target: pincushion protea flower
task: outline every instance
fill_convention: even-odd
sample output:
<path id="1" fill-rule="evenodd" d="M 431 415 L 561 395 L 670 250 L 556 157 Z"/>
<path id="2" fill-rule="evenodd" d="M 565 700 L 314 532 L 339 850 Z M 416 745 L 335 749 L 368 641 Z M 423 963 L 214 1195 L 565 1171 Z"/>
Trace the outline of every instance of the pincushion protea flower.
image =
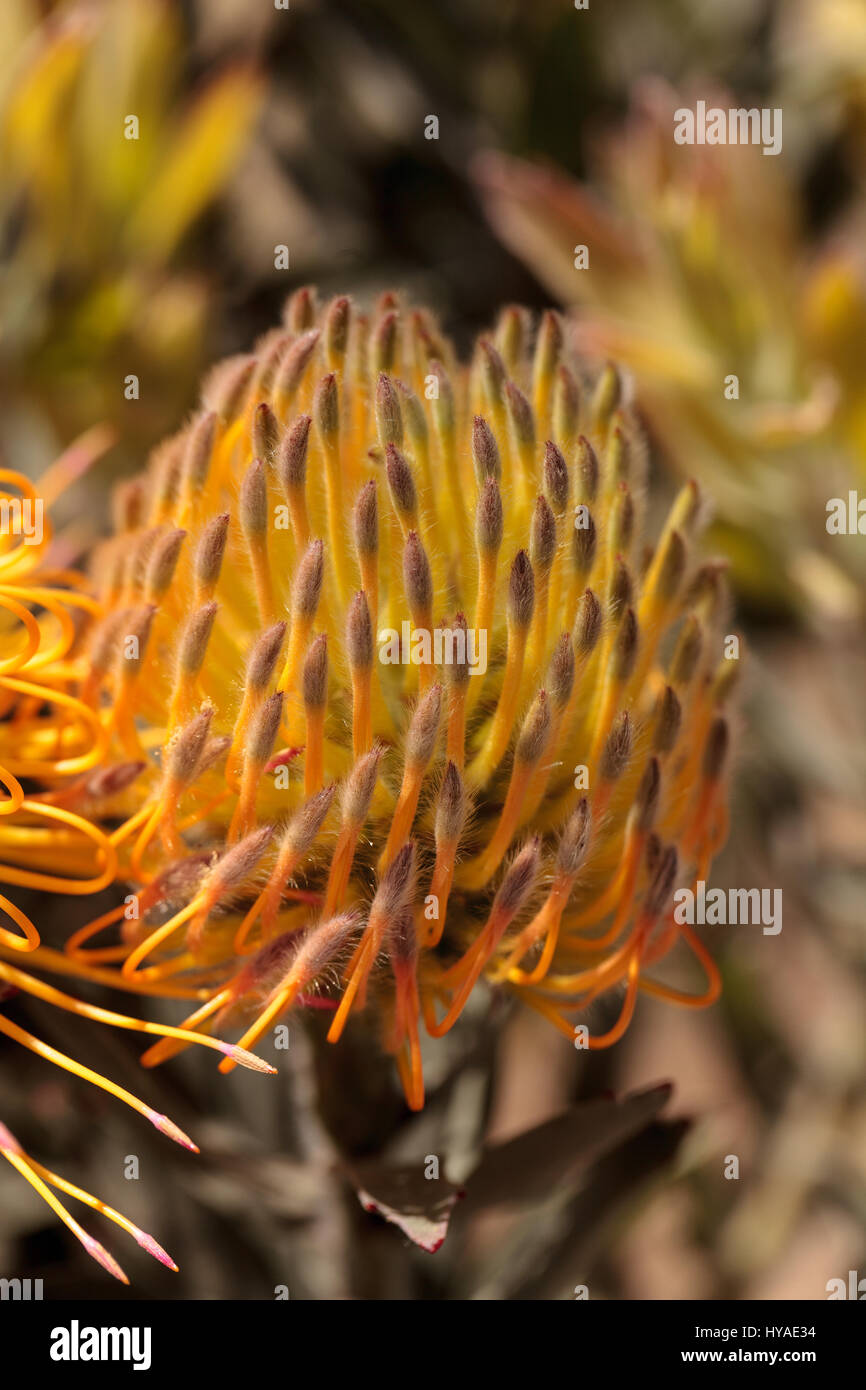
<path id="1" fill-rule="evenodd" d="M 704 878 L 725 834 L 726 704 L 737 663 L 718 660 L 727 607 L 720 565 L 695 560 L 701 505 L 693 483 L 678 495 L 653 549 L 644 546 L 646 452 L 615 366 L 591 380 L 569 353 L 557 315 L 543 315 L 533 343 L 528 315 L 509 307 L 463 368 L 430 315 L 386 294 L 369 318 L 340 297 L 320 313 L 308 290 L 290 299 L 284 325 L 210 374 L 198 413 L 117 496 L 116 534 L 92 554 L 89 577 L 42 568 L 45 547 L 7 542 L 0 595 L 9 651 L 1 677 L 7 716 L 1 725 L 3 882 L 84 896 L 117 882 L 135 890 L 51 951 L 19 908 L 3 900 L 17 931 L 2 929 L 0 980 L 97 1021 L 162 1035 L 142 1059 L 153 1066 L 196 1041 L 224 1052 L 220 1067 L 269 1066 L 248 1051 L 287 1010 L 324 1009 L 331 1044 L 366 1010 L 395 1060 L 410 1108 L 424 1105 L 421 1033 L 438 1039 L 456 1023 L 482 976 L 544 1014 L 569 1040 L 604 1049 L 625 1033 L 640 990 L 697 1007 L 717 998 L 718 972 L 692 929 L 673 918 L 673 886 Z M 176 1030 L 85 1005 L 11 963 L 27 952 L 29 966 L 194 1005 Z M 138 1108 L 166 1134 L 191 1144 L 172 1122 L 0 1016 L 1 1031 Z M 707 976 L 704 992 L 690 997 L 654 977 L 654 968 L 680 941 L 696 955 Z M 575 1021 L 602 995 L 616 1001 L 609 1026 L 578 1034 Z M 0 1146 L 35 1181 L 44 1170 Z M 36 499 L 23 477 L 5 479 Z"/>

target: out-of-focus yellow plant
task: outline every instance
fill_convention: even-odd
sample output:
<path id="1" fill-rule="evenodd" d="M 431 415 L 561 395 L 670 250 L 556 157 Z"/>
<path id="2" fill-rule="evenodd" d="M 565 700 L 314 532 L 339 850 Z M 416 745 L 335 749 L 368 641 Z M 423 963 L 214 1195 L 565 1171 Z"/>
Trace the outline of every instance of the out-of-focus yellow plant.
<path id="1" fill-rule="evenodd" d="M 718 506 L 714 539 L 725 546 L 740 588 L 764 605 L 795 606 L 812 615 L 848 618 L 859 610 L 857 537 L 827 536 L 827 501 L 863 477 L 866 389 L 860 365 L 866 320 L 866 274 L 853 237 L 839 236 L 811 255 L 801 238 L 798 207 L 781 158 L 764 157 L 760 146 L 675 144 L 673 112 L 683 101 L 656 80 L 639 87 L 626 127 L 604 139 L 592 188 L 555 171 L 490 152 L 479 159 L 475 170 L 492 219 L 504 240 L 565 303 L 577 304 L 575 343 L 585 354 L 615 357 L 635 374 L 642 408 L 666 459 L 685 475 L 695 474 L 711 485 Z M 743 105 L 726 94 L 703 93 L 709 107 Z M 575 267 L 579 246 L 587 247 L 588 268 Z"/>
<path id="2" fill-rule="evenodd" d="M 0 19 L 0 240 L 5 252 L 0 274 L 0 374 L 15 397 L 35 401 L 65 436 L 119 408 L 124 374 L 140 373 L 153 389 L 142 393 L 142 415 L 158 433 L 177 408 L 178 386 L 196 375 L 205 299 L 203 280 L 169 269 L 183 237 L 224 183 L 250 130 L 259 102 L 259 83 L 248 66 L 225 67 L 187 100 L 182 99 L 183 37 L 176 8 L 160 0 L 120 0 L 57 4 L 44 16 L 45 7 L 32 0 L 3 0 Z"/>
<path id="3" fill-rule="evenodd" d="M 817 5 L 811 0 L 790 0 L 779 12 L 774 39 L 775 58 L 780 71 L 781 100 L 804 120 L 808 120 L 816 134 L 825 134 L 841 127 L 862 138 L 866 133 L 866 7 L 861 0 L 824 0 Z"/>

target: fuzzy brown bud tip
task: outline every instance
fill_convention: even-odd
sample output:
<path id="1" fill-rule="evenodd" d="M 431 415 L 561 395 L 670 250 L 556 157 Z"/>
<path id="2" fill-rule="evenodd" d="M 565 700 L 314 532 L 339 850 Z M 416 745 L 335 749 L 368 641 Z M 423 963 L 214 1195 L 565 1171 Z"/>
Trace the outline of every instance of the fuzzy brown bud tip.
<path id="1" fill-rule="evenodd" d="M 560 317 L 554 310 L 546 310 L 541 319 L 536 345 L 535 368 L 536 373 L 548 375 L 553 373 L 563 345 L 563 332 Z"/>
<path id="2" fill-rule="evenodd" d="M 261 633 L 252 648 L 247 662 L 246 681 L 247 687 L 259 693 L 266 688 L 272 678 L 279 657 L 287 626 L 282 620 Z"/>
<path id="3" fill-rule="evenodd" d="M 611 544 L 614 548 L 627 552 L 630 546 L 634 532 L 635 513 L 632 493 L 627 483 L 622 482 L 618 485 L 614 498 L 610 529 Z"/>
<path id="4" fill-rule="evenodd" d="M 574 631 L 576 651 L 584 658 L 591 653 L 597 644 L 601 630 L 603 618 L 601 604 L 592 589 L 586 589 L 579 602 Z"/>
<path id="5" fill-rule="evenodd" d="M 266 472 L 261 459 L 255 459 L 245 474 L 241 484 L 239 506 L 239 515 L 242 529 L 247 536 L 259 536 L 264 534 L 267 528 L 268 515 Z"/>
<path id="6" fill-rule="evenodd" d="M 532 410 L 526 397 L 515 383 L 508 381 L 506 385 L 506 394 L 509 418 L 513 434 L 519 448 L 529 451 L 535 447 L 535 428 Z"/>
<path id="7" fill-rule="evenodd" d="M 290 398 L 295 395 L 318 343 L 320 334 L 318 329 L 310 329 L 297 339 L 287 350 L 279 366 L 274 385 L 274 395 Z"/>
<path id="8" fill-rule="evenodd" d="M 395 510 L 405 518 L 413 517 L 417 510 L 418 501 L 416 488 L 411 469 L 404 455 L 396 445 L 388 444 L 385 451 L 386 457 L 386 474 Z"/>
<path id="9" fill-rule="evenodd" d="M 254 766 L 262 766 L 267 763 L 273 750 L 282 715 L 283 699 L 283 692 L 276 692 L 266 698 L 250 719 L 249 730 L 244 751 Z"/>
<path id="10" fill-rule="evenodd" d="M 311 621 L 316 614 L 321 594 L 324 576 L 324 546 L 321 539 L 314 539 L 309 545 L 297 569 L 292 591 L 292 607 L 293 617 Z"/>
<path id="11" fill-rule="evenodd" d="M 370 479 L 362 488 L 356 501 L 353 514 L 353 531 L 355 543 L 359 556 L 372 556 L 378 553 L 378 510 L 377 489 L 375 479 Z"/>
<path id="12" fill-rule="evenodd" d="M 202 533 L 196 552 L 194 568 L 196 582 L 201 588 L 210 589 L 216 584 L 220 573 L 227 540 L 230 514 L 226 512 L 219 515 L 209 522 Z"/>
<path id="13" fill-rule="evenodd" d="M 172 582 L 183 542 L 187 533 L 180 529 L 172 529 L 157 540 L 151 553 L 147 568 L 145 585 L 148 595 L 156 600 L 167 591 Z"/>
<path id="14" fill-rule="evenodd" d="M 682 705 L 672 686 L 666 686 L 659 699 L 656 718 L 656 724 L 653 745 L 654 751 L 660 755 L 670 752 L 676 742 L 680 728 L 682 716 Z"/>
<path id="15" fill-rule="evenodd" d="M 620 424 L 611 430 L 605 456 L 605 464 L 609 477 L 622 484 L 629 476 L 631 465 L 631 447 L 625 431 Z"/>
<path id="16" fill-rule="evenodd" d="M 291 818 L 284 833 L 284 842 L 289 844 L 294 855 L 299 856 L 306 854 L 310 848 L 332 804 L 336 788 L 335 784 L 330 784 L 319 791 L 307 800 Z"/>
<path id="17" fill-rule="evenodd" d="M 577 460 L 578 494 L 581 501 L 591 503 L 595 500 L 598 489 L 600 468 L 597 455 L 591 443 L 585 436 L 581 435 L 578 440 L 577 449 Z"/>
<path id="18" fill-rule="evenodd" d="M 178 732 L 167 750 L 166 769 L 169 780 L 183 786 L 189 785 L 197 774 L 201 758 L 208 736 L 213 715 L 213 707 L 206 707 Z"/>
<path id="19" fill-rule="evenodd" d="M 572 692 L 575 672 L 574 646 L 570 634 L 564 632 L 558 640 L 550 661 L 547 676 L 547 687 L 556 710 L 563 710 L 567 705 Z"/>
<path id="20" fill-rule="evenodd" d="M 528 311 L 517 305 L 509 305 L 502 310 L 497 324 L 496 341 L 504 362 L 511 372 L 523 363 L 526 348 Z"/>
<path id="21" fill-rule="evenodd" d="M 476 537 L 479 550 L 494 554 L 498 551 L 502 541 L 504 526 L 504 520 L 501 496 L 498 481 L 493 477 L 488 477 L 481 490 L 476 508 Z"/>
<path id="22" fill-rule="evenodd" d="M 406 735 L 405 756 L 407 765 L 418 766 L 426 766 L 433 754 L 441 716 L 442 702 L 442 687 L 435 683 L 419 700 L 416 706 Z"/>
<path id="23" fill-rule="evenodd" d="M 510 920 L 520 911 L 531 894 L 536 881 L 540 866 L 540 838 L 534 837 L 517 855 L 506 872 L 495 897 L 492 914 Z"/>
<path id="24" fill-rule="evenodd" d="M 252 434 L 252 446 L 254 456 L 260 458 L 270 466 L 274 463 L 279 444 L 280 434 L 279 422 L 268 402 L 262 401 L 257 406 L 253 415 Z"/>
<path id="25" fill-rule="evenodd" d="M 360 921 L 357 913 L 351 912 L 336 917 L 315 927 L 306 934 L 297 950 L 292 967 L 293 977 L 307 983 L 313 981 L 339 954 L 358 930 Z"/>
<path id="26" fill-rule="evenodd" d="M 486 420 L 476 415 L 473 422 L 472 439 L 472 455 L 476 478 L 479 488 L 483 487 L 487 478 L 492 477 L 499 480 L 502 472 L 500 454 L 494 434 Z"/>
<path id="27" fill-rule="evenodd" d="M 273 837 L 273 830 L 271 826 L 263 826 L 252 832 L 226 851 L 213 867 L 208 876 L 208 886 L 215 899 L 240 887 L 255 869 Z"/>
<path id="28" fill-rule="evenodd" d="M 306 477 L 307 457 L 310 427 L 312 422 L 310 415 L 301 415 L 294 422 L 284 436 L 279 455 L 278 464 L 279 478 L 286 494 L 304 487 Z"/>
<path id="29" fill-rule="evenodd" d="M 433 596 L 433 584 L 430 564 L 424 546 L 415 532 L 409 531 L 404 547 L 403 564 L 404 582 L 408 604 L 413 614 L 427 614 L 432 604 Z"/>
<path id="30" fill-rule="evenodd" d="M 621 776 L 627 766 L 631 752 L 632 742 L 631 723 L 627 712 L 622 712 L 615 720 L 605 745 L 601 760 L 600 775 L 604 781 L 613 782 Z"/>
<path id="31" fill-rule="evenodd" d="M 437 799 L 435 822 L 435 836 L 437 845 L 454 845 L 458 841 L 463 829 L 467 814 L 468 806 L 464 784 L 457 766 L 449 759 Z"/>
<path id="32" fill-rule="evenodd" d="M 491 407 L 504 403 L 507 376 L 504 364 L 498 351 L 488 339 L 484 338 L 479 340 L 481 378 L 485 396 Z"/>
<path id="33" fill-rule="evenodd" d="M 199 776 L 212 767 L 222 762 L 228 754 L 232 744 L 232 739 L 230 735 L 220 735 L 209 739 L 202 753 L 197 770 Z"/>
<path id="34" fill-rule="evenodd" d="M 535 698 L 524 720 L 515 748 L 515 761 L 527 764 L 534 764 L 542 756 L 550 734 L 551 720 L 550 703 L 545 691 L 541 689 Z"/>
<path id="35" fill-rule="evenodd" d="M 660 766 L 657 756 L 652 756 L 648 762 L 636 794 L 634 806 L 637 829 L 644 834 L 651 829 L 658 808 L 661 780 Z"/>
<path id="36" fill-rule="evenodd" d="M 444 668 L 447 681 L 454 686 L 464 686 L 468 684 L 470 677 L 468 630 L 466 619 L 464 613 L 458 613 L 451 628 L 454 637 L 450 660 L 446 658 Z"/>
<path id="37" fill-rule="evenodd" d="M 530 556 L 534 569 L 541 574 L 549 572 L 555 556 L 557 543 L 556 524 L 553 512 L 544 496 L 538 495 L 531 523 L 530 536 Z"/>
<path id="38" fill-rule="evenodd" d="M 389 373 L 393 371 L 397 355 L 400 315 L 393 308 L 382 314 L 374 328 L 371 341 L 371 358 L 374 371 Z"/>
<path id="39" fill-rule="evenodd" d="M 134 782 L 147 765 L 144 761 L 128 761 L 97 770 L 84 779 L 84 794 L 87 799 L 96 800 L 107 798 L 116 795 L 124 790 Z"/>
<path id="40" fill-rule="evenodd" d="M 592 822 L 590 806 L 587 798 L 582 798 L 564 827 L 557 850 L 557 866 L 562 873 L 570 877 L 577 875 L 585 859 L 590 845 Z"/>
<path id="41" fill-rule="evenodd" d="M 718 781 L 722 774 L 727 757 L 730 739 L 728 720 L 723 716 L 717 716 L 713 721 L 709 730 L 704 748 L 702 766 L 703 774 L 706 779 L 713 782 Z"/>
<path id="42" fill-rule="evenodd" d="M 375 895 L 372 910 L 382 912 L 388 920 L 410 904 L 414 887 L 415 861 L 415 847 L 413 841 L 407 841 L 397 853 L 386 869 Z"/>
<path id="43" fill-rule="evenodd" d="M 632 608 L 627 608 L 624 614 L 617 633 L 613 656 L 613 678 L 622 683 L 628 680 L 635 666 L 639 643 L 639 632 L 636 616 Z"/>
<path id="44" fill-rule="evenodd" d="M 308 330 L 315 321 L 317 313 L 317 295 L 315 289 L 310 286 L 302 286 L 293 292 L 288 298 L 285 305 L 283 314 L 284 322 L 292 333 L 300 334 Z"/>
<path id="45" fill-rule="evenodd" d="M 312 415 L 317 431 L 324 442 L 331 443 L 336 439 L 339 431 L 339 399 L 336 375 L 331 371 L 316 386 L 313 398 Z"/>
<path id="46" fill-rule="evenodd" d="M 616 554 L 609 585 L 608 602 L 611 617 L 614 621 L 618 620 L 624 608 L 632 602 L 634 591 L 634 583 L 631 572 L 620 554 Z"/>
<path id="47" fill-rule="evenodd" d="M 403 433 L 402 416 L 399 397 L 393 382 L 385 372 L 380 372 L 377 381 L 375 396 L 375 412 L 379 444 L 384 449 L 389 443 L 401 448 L 403 443 Z"/>
<path id="48" fill-rule="evenodd" d="M 360 826 L 366 818 L 378 776 L 379 767 L 384 749 L 380 746 L 376 746 L 356 763 L 346 780 L 341 797 L 343 819 L 346 824 L 353 826 Z"/>
<path id="49" fill-rule="evenodd" d="M 351 303 L 348 297 L 343 296 L 333 299 L 328 308 L 325 320 L 325 340 L 328 362 L 331 367 L 338 365 L 343 359 L 347 349 L 351 311 Z"/>
<path id="50" fill-rule="evenodd" d="M 676 848 L 672 845 L 661 851 L 645 901 L 645 913 L 652 918 L 657 917 L 666 907 L 676 880 L 678 869 L 678 856 Z"/>
<path id="51" fill-rule="evenodd" d="M 508 616 L 511 623 L 518 628 L 527 629 L 530 625 L 534 609 L 535 597 L 535 583 L 533 569 L 526 550 L 519 550 L 511 567 L 508 596 Z"/>
<path id="52" fill-rule="evenodd" d="M 688 555 L 686 543 L 679 531 L 675 530 L 670 533 L 661 558 L 658 582 L 658 592 L 661 599 L 666 602 L 671 601 L 676 595 L 681 585 L 685 573 Z"/>
<path id="53" fill-rule="evenodd" d="M 543 472 L 545 494 L 554 513 L 559 516 L 567 509 L 570 491 L 570 483 L 567 464 L 563 453 L 553 441 L 548 440 L 545 445 Z"/>
<path id="54" fill-rule="evenodd" d="M 328 669 L 327 634 L 320 634 L 312 643 L 307 653 L 303 667 L 302 684 L 304 705 L 309 710 L 323 709 L 327 703 Z"/>
<path id="55" fill-rule="evenodd" d="M 372 624 L 368 601 L 364 591 L 358 591 L 351 601 L 348 612 L 346 626 L 346 647 L 350 667 L 354 670 L 369 670 L 373 664 L 374 650 Z"/>

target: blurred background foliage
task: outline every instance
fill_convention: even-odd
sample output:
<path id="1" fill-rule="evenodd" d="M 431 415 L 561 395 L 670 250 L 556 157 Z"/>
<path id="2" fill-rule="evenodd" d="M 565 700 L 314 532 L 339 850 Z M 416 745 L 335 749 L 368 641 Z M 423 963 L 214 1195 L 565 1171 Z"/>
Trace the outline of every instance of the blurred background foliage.
<path id="1" fill-rule="evenodd" d="M 209 256 L 188 253 L 188 236 L 224 185 L 248 136 L 260 102 L 261 85 L 248 64 L 219 65 L 202 81 L 188 52 L 182 14 L 165 0 L 44 6 L 29 0 L 8 0 L 0 11 L 0 248 L 0 366 L 5 435 L 19 424 L 25 450 L 29 432 L 47 426 L 66 445 L 74 434 L 99 420 L 124 426 L 124 376 L 135 373 L 142 384 L 136 423 L 140 443 L 159 439 L 187 404 L 202 365 L 208 305 Z"/>
<path id="2" fill-rule="evenodd" d="M 285 294 L 306 281 L 368 299 L 394 284 L 431 303 L 463 346 L 507 302 L 562 306 L 585 350 L 627 361 L 661 489 L 695 473 L 716 501 L 713 543 L 733 568 L 747 667 L 731 842 L 713 878 L 719 886 L 783 888 L 784 930 L 708 928 L 726 980 L 722 1003 L 706 1013 L 677 1012 L 644 998 L 628 1038 L 610 1053 L 575 1053 L 538 1020 L 482 1000 L 443 1052 L 429 1109 L 409 1121 L 370 1052 L 323 1048 L 317 1029 L 295 1030 L 279 1079 L 219 1078 L 200 1056 L 143 1078 L 128 1040 L 38 1013 L 43 1035 L 133 1087 L 196 1134 L 202 1158 L 167 1153 L 116 1107 L 19 1053 L 0 1048 L 0 1107 L 29 1149 L 125 1209 L 168 1244 L 182 1268 L 170 1291 L 188 1297 L 268 1298 L 284 1282 L 294 1297 L 567 1298 L 579 1282 L 606 1298 L 824 1298 L 827 1279 L 866 1269 L 866 776 L 864 538 L 826 535 L 825 501 L 866 485 L 866 5 L 860 0 L 623 0 L 577 13 L 570 0 L 292 0 L 288 11 L 263 0 L 126 0 L 56 3 L 6 0 L 0 12 L 0 443 L 10 463 L 36 473 L 87 426 L 108 422 L 119 443 L 66 505 L 75 543 L 104 508 L 107 486 L 192 408 L 201 363 L 244 347 L 276 322 Z M 166 1296 L 163 1272 L 131 1263 L 132 1291 L 111 1290 L 32 1199 L 0 1173 L 0 1263 L 48 1279 L 53 1296 Z M 783 108 L 784 152 L 674 146 L 670 111 L 692 99 Z M 410 1235 L 442 1228 L 453 1207 L 452 1231 L 435 1258 L 414 1248 Z M 417 1172 L 431 1153 L 464 1200 L 447 1184 L 418 1189 Z M 141 1156 L 142 1181 L 122 1181 L 122 1157 Z M 590 271 L 573 270 L 575 243 L 590 245 Z M 140 374 L 140 400 L 123 400 L 126 374 Z M 140 141 L 122 140 L 126 115 L 140 116 Z M 724 376 L 740 376 L 740 401 L 723 399 Z M 289 247 L 289 272 L 274 269 L 277 245 Z M 739 1181 L 724 1180 L 728 1155 L 740 1159 Z M 439 139 L 424 138 L 428 116 L 438 117 Z M 670 1079 L 674 1093 L 639 1094 Z"/>

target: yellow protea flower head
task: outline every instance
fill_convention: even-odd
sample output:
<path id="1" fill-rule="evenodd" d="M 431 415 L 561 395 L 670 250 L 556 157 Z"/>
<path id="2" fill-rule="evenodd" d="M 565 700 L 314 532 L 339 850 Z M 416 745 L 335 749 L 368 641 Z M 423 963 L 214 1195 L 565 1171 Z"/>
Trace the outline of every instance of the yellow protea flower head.
<path id="1" fill-rule="evenodd" d="M 117 496 L 115 534 L 92 554 L 88 577 L 44 568 L 49 526 L 40 546 L 7 537 L 0 596 L 8 655 L 0 675 L 8 716 L 0 726 L 2 881 L 64 894 L 91 894 L 116 881 L 130 888 L 120 905 L 73 932 L 63 953 L 40 946 L 36 928 L 15 905 L 4 903 L 18 929 L 2 929 L 0 980 L 89 1017 L 161 1035 L 142 1060 L 152 1066 L 196 1041 L 224 1053 L 219 1067 L 271 1067 L 248 1051 L 288 1010 L 315 1009 L 332 1044 L 350 1027 L 374 1027 L 396 1063 L 410 1108 L 424 1105 L 421 1034 L 438 1039 L 456 1023 L 482 977 L 546 1015 L 572 1042 L 604 1049 L 625 1033 L 640 990 L 694 1006 L 715 1000 L 719 976 L 700 941 L 673 913 L 673 889 L 704 879 L 726 833 L 727 718 L 724 709 L 738 664 L 721 656 L 728 615 L 722 566 L 696 556 L 702 505 L 693 483 L 683 489 L 650 546 L 645 450 L 621 374 L 611 364 L 595 375 L 572 357 L 558 316 L 507 308 L 464 367 L 431 315 L 386 294 L 368 316 L 340 297 L 321 311 L 307 289 L 290 299 L 284 325 L 210 373 L 197 414 Z M 140 993 L 193 1001 L 192 1012 L 175 1030 L 85 1005 L 11 964 L 17 951 L 42 968 Z M 0 1016 L 0 1030 L 133 1104 L 170 1137 L 189 1143 L 172 1122 Z M 687 996 L 656 978 L 655 967 L 678 942 L 691 949 L 707 973 L 703 994 Z M 68 459 L 41 484 L 53 493 L 81 462 Z M 586 1008 L 606 994 L 615 1002 L 608 1022 Z M 7 475 L 35 503 L 41 491 Z"/>

